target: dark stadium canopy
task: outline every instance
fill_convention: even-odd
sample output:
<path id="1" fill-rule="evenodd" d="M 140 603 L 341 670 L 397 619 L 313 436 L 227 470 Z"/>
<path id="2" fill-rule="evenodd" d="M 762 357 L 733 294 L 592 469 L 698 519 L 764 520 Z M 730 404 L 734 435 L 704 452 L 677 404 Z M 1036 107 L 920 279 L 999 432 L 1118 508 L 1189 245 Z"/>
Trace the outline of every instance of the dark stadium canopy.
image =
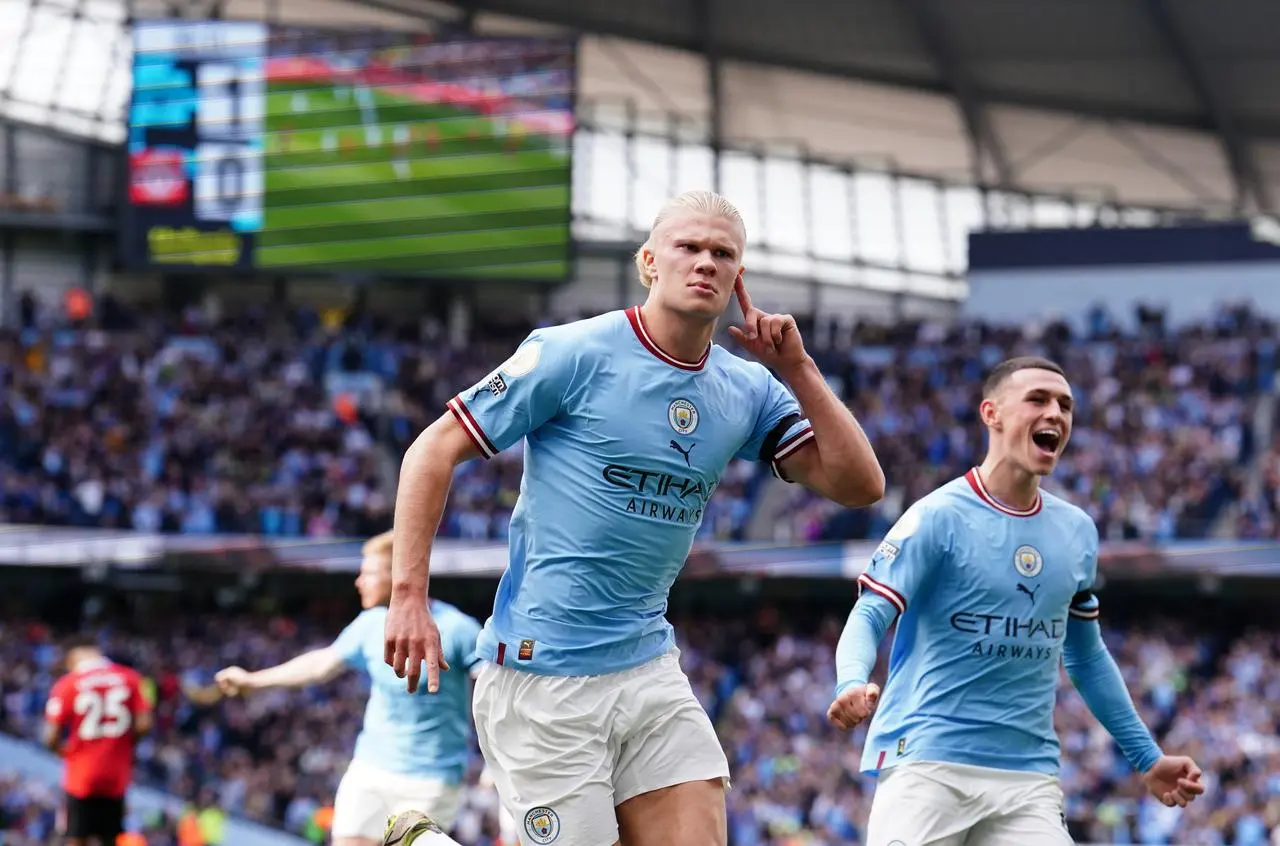
<path id="1" fill-rule="evenodd" d="M 981 180 L 990 185 L 1052 191 L 1091 189 L 1121 201 L 1163 206 L 1276 211 L 1280 188 L 1280 4 L 1272 0 L 719 0 L 482 0 L 466 3 L 398 0 L 0 0 L 0 113 L 118 141 L 127 88 L 129 16 L 217 16 L 414 29 L 451 24 L 486 31 L 536 31 L 542 25 L 587 33 L 582 70 L 584 118 L 604 120 L 604 102 L 628 99 L 639 113 L 675 113 L 685 130 L 731 144 L 796 149 L 833 161 L 879 158 L 902 170 Z"/>
<path id="2" fill-rule="evenodd" d="M 989 158 L 1000 183 L 1017 183 L 1017 157 L 989 115 L 991 105 L 1021 106 L 1213 134 L 1229 167 L 1234 199 L 1272 210 L 1280 173 L 1280 5 L 1272 0 L 938 0 L 704 0 L 659 0 L 637 4 L 584 0 L 482 0 L 473 6 L 747 62 L 780 66 L 946 94 L 956 100 L 973 143 Z"/>

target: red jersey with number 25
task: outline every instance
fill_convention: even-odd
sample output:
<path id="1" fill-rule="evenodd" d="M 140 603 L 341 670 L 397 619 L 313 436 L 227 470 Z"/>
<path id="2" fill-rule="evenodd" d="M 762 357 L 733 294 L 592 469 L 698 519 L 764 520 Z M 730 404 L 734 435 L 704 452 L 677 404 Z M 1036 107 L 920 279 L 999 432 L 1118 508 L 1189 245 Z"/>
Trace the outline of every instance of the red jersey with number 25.
<path id="1" fill-rule="evenodd" d="M 55 683 L 46 706 L 46 720 L 66 733 L 64 787 L 68 794 L 77 798 L 123 798 L 132 779 L 136 735 L 135 722 L 149 707 L 142 690 L 141 676 L 132 669 L 110 662 L 103 662 L 68 673 Z"/>

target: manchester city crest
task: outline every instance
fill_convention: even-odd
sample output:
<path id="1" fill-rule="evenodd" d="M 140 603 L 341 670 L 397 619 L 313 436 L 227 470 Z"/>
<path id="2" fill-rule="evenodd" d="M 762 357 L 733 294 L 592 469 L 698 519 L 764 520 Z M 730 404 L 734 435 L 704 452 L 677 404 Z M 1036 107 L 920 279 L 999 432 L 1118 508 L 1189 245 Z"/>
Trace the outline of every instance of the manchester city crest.
<path id="1" fill-rule="evenodd" d="M 668 413 L 669 424 L 678 434 L 687 436 L 695 431 L 699 422 L 699 412 L 691 401 L 681 398 L 672 401 L 669 406 Z"/>
<path id="2" fill-rule="evenodd" d="M 1019 575 L 1025 578 L 1033 578 L 1039 575 L 1043 568 L 1043 559 L 1041 553 L 1032 545 L 1022 545 L 1016 551 L 1014 557 L 1014 566 Z"/>
<path id="3" fill-rule="evenodd" d="M 560 824 L 557 813 L 549 807 L 539 806 L 528 811 L 524 819 L 524 823 L 527 835 L 535 844 L 550 844 L 557 838 L 560 832 Z"/>

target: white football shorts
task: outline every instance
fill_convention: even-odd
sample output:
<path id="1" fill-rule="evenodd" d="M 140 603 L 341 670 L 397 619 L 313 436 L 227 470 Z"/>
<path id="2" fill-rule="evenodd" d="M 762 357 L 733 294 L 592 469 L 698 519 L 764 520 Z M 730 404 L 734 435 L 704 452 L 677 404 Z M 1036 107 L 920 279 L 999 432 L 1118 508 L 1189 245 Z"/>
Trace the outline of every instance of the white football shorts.
<path id="1" fill-rule="evenodd" d="M 490 663 L 479 673 L 472 702 L 478 739 L 503 804 L 514 819 L 524 846 L 611 846 L 620 836 L 614 808 L 631 797 L 681 783 L 720 779 L 728 789 L 729 766 L 710 720 L 680 667 L 677 648 L 647 663 L 626 671 L 596 676 L 541 676 Z"/>
<path id="2" fill-rule="evenodd" d="M 939 762 L 906 762 L 881 771 L 868 822 L 866 846 L 1070 846 L 1073 842 L 1066 828 L 1063 793 L 1057 778 L 1053 776 Z"/>
<path id="3" fill-rule="evenodd" d="M 418 810 L 428 815 L 446 832 L 450 831 L 460 810 L 462 795 L 461 785 L 450 784 L 435 778 L 387 772 L 363 761 L 352 761 L 339 785 L 334 802 L 332 837 L 362 837 L 382 841 L 388 818 L 410 810 Z"/>

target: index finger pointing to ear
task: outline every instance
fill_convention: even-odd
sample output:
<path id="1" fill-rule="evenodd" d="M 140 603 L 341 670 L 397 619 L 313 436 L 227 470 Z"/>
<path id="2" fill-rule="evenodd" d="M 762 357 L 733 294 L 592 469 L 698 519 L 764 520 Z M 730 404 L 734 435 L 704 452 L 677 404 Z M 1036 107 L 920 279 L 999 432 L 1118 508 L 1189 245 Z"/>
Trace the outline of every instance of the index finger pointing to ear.
<path id="1" fill-rule="evenodd" d="M 749 295 L 742 280 L 741 275 L 735 282 L 734 291 L 743 314 L 745 316 L 752 310 L 753 306 Z"/>

